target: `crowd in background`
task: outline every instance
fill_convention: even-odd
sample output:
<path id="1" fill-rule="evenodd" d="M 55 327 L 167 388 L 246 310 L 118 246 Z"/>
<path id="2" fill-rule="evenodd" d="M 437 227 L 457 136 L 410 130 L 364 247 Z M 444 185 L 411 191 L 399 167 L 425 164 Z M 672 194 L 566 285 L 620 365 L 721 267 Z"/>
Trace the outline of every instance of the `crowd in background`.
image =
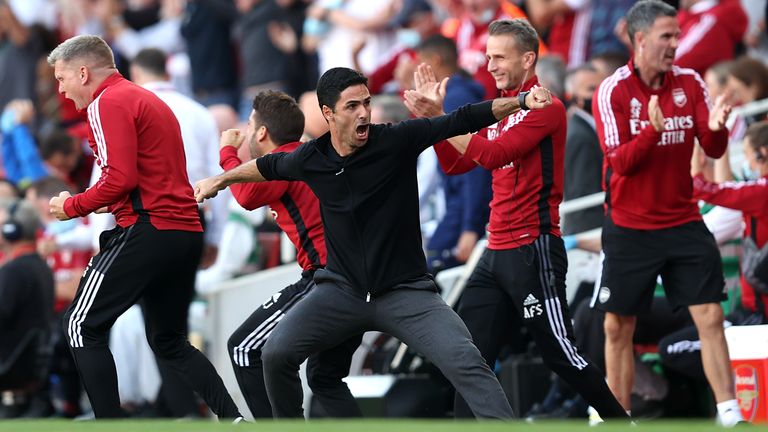
<path id="1" fill-rule="evenodd" d="M 321 73 L 336 65 L 354 68 L 367 75 L 373 99 L 373 122 L 397 122 L 410 117 L 402 102 L 402 92 L 413 87 L 413 73 L 418 63 L 430 64 L 438 80 L 449 78 L 445 110 L 498 96 L 495 81 L 486 68 L 485 44 L 489 22 L 507 18 L 527 18 L 543 38 L 536 70 L 540 83 L 569 104 L 564 199 L 572 199 L 603 191 L 602 154 L 595 130 L 592 102 L 597 85 L 630 59 L 630 48 L 623 17 L 634 0 L 24 0 L 0 1 L 0 131 L 2 135 L 2 163 L 0 167 L 0 221 L 18 222 L 22 240 L 30 240 L 50 270 L 50 292 L 34 296 L 11 295 L 12 274 L 0 279 L 0 391 L 10 392 L 3 416 L 77 416 L 84 413 L 79 380 L 64 340 L 60 317 L 75 294 L 81 276 L 98 246 L 99 233 L 114 223 L 108 214 L 61 222 L 50 217 L 47 201 L 61 191 L 83 192 L 99 175 L 88 143 L 87 114 L 76 110 L 73 103 L 60 94 L 46 56 L 59 42 L 78 34 L 100 34 L 113 48 L 120 73 L 161 97 L 173 109 L 182 128 L 190 183 L 219 173 L 219 132 L 244 125 L 255 94 L 268 89 L 284 91 L 298 100 L 305 115 L 304 140 L 319 137 L 328 130 L 312 91 Z M 700 73 L 712 99 L 723 94 L 727 102 L 738 107 L 768 97 L 768 40 L 765 1 L 732 0 L 682 0 L 667 2 L 678 8 L 681 31 L 675 63 Z M 431 149 L 419 156 L 419 200 L 425 252 L 432 273 L 465 263 L 485 231 L 491 197 L 491 172 L 477 168 L 466 174 L 449 178 L 442 172 Z M 197 289 L 202 296 L 222 281 L 281 263 L 277 230 L 267 211 L 245 211 L 227 194 L 221 194 L 201 208 L 206 220 L 206 246 L 198 274 Z M 691 318 L 681 311 L 671 311 L 660 289 L 651 314 L 639 317 L 637 342 L 646 364 L 664 365 L 668 380 L 649 369 L 637 368 L 650 378 L 638 381 L 634 394 L 650 415 L 661 415 L 661 401 L 672 395 L 690 395 L 679 388 L 704 383 L 694 338 L 690 336 Z M 602 226 L 603 210 L 600 206 L 565 215 L 563 222 L 566 248 L 589 250 L 591 258 L 570 269 L 581 283 L 572 301 L 578 345 L 602 367 L 603 347 L 602 318 L 588 303 L 597 274 L 599 243 L 573 236 Z M 741 213 L 707 205 L 701 209 L 720 246 L 729 298 L 722 306 L 733 324 L 765 323 L 766 295 L 741 290 L 738 263 L 744 227 Z M 765 175 L 748 155 L 768 144 L 768 137 L 757 129 L 765 114 L 735 117 L 731 119 L 728 157 L 703 163 L 705 173 L 713 181 L 756 180 Z M 137 415 L 198 416 L 194 400 L 183 405 L 171 385 L 144 385 L 122 368 L 116 352 L 121 382 L 121 398 Z M 561 382 L 555 379 L 547 397 L 525 414 L 541 417 L 585 417 L 587 405 Z M 21 380 L 5 378 L 35 344 L 24 338 L 37 329 L 46 355 Z M 711 406 L 679 403 L 664 415 L 711 415 Z M 526 335 L 516 335 L 504 355 L 527 351 Z M 3 237 L 2 261 L 12 261 L 18 254 L 7 248 L 20 239 Z M 130 340 L 135 324 L 112 337 Z M 763 224 L 768 214 L 760 207 L 752 215 Z M 152 357 L 136 361 L 151 369 Z M 768 236 L 757 234 L 759 247 Z M 742 151 L 744 137 L 752 146 Z"/>

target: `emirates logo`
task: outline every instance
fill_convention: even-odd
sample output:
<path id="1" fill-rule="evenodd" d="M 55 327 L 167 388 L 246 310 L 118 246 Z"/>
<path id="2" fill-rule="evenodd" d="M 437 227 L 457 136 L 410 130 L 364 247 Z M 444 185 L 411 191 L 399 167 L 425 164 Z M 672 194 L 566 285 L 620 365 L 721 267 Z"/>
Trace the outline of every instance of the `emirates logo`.
<path id="1" fill-rule="evenodd" d="M 752 422 L 758 410 L 759 402 L 758 376 L 755 368 L 747 365 L 741 365 L 736 367 L 734 371 L 735 375 L 735 391 L 744 419 L 750 422 Z"/>

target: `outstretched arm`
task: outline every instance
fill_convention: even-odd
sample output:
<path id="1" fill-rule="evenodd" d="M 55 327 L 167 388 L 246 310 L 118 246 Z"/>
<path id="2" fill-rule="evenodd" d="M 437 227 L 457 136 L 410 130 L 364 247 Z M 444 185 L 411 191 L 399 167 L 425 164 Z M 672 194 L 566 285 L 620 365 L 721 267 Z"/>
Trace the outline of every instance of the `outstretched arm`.
<path id="1" fill-rule="evenodd" d="M 447 78 L 438 83 L 431 66 L 421 63 L 414 74 L 415 90 L 408 90 L 404 93 L 405 99 L 405 104 L 416 117 L 433 117 L 445 114 L 442 107 L 447 83 Z M 492 101 L 492 114 L 499 121 L 521 109 L 518 96 L 509 98 L 497 98 Z M 529 92 L 525 98 L 525 103 L 528 109 L 542 109 L 552 104 L 551 94 L 547 89 L 540 87 Z M 464 154 L 471 138 L 472 134 L 468 134 L 449 138 L 449 142 L 459 153 Z"/>
<path id="2" fill-rule="evenodd" d="M 257 182 L 266 181 L 257 167 L 256 160 L 252 160 L 237 167 L 216 176 L 207 178 L 197 182 L 194 189 L 195 199 L 199 202 L 203 202 L 205 199 L 215 197 L 219 191 L 233 184 L 248 182 Z"/>

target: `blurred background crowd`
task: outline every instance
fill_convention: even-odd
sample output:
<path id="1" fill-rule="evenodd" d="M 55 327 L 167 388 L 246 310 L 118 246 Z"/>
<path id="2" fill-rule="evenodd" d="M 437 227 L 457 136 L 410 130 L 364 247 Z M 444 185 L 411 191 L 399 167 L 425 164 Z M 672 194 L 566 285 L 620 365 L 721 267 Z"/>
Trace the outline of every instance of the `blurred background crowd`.
<path id="1" fill-rule="evenodd" d="M 283 90 L 298 100 L 306 117 L 305 140 L 327 132 L 313 89 L 320 74 L 333 66 L 357 68 L 369 77 L 374 123 L 401 121 L 409 117 L 400 95 L 413 86 L 413 70 L 421 62 L 431 65 L 438 79 L 450 77 L 446 109 L 497 96 L 496 84 L 486 69 L 485 46 L 488 24 L 496 19 L 526 17 L 543 38 L 536 72 L 541 83 L 569 105 L 565 195 L 566 201 L 602 191 L 602 156 L 591 111 L 593 93 L 600 82 L 629 60 L 630 52 L 623 16 L 635 1 L 625 0 L 0 0 L 0 127 L 2 147 L 0 170 L 0 222 L 11 222 L 19 229 L 1 239 L 0 263 L 8 262 L 33 249 L 45 264 L 44 293 L 17 288 L 18 275 L 6 266 L 0 267 L 0 383 L 3 417 L 78 416 L 88 412 L 60 321 L 97 246 L 99 233 L 114 223 L 108 214 L 61 222 L 50 217 L 47 202 L 61 191 L 83 192 L 98 175 L 88 141 L 87 116 L 57 92 L 57 84 L 44 58 L 59 42 L 78 34 L 99 34 L 112 46 L 120 73 L 156 93 L 174 110 L 182 128 L 190 182 L 219 173 L 218 138 L 221 131 L 243 126 L 251 110 L 252 97 L 264 89 Z M 682 30 L 675 63 L 700 72 L 712 97 L 723 94 L 737 108 L 768 98 L 768 41 L 765 0 L 673 0 Z M 654 316 L 640 317 L 636 339 L 639 367 L 633 414 L 678 416 L 713 415 L 701 366 L 691 367 L 697 349 L 675 334 L 692 326 L 686 312 L 666 310 L 662 292 Z M 485 232 L 491 195 L 491 174 L 481 169 L 450 179 L 440 171 L 434 152 L 428 149 L 419 159 L 419 184 L 424 246 L 433 273 L 464 264 Z M 205 295 L 223 281 L 293 260 L 268 211 L 243 211 L 226 192 L 206 203 L 206 247 L 196 283 L 201 300 L 192 303 L 192 321 L 201 316 Z M 160 379 L 149 351 L 136 348 L 143 338 L 140 310 L 134 308 L 111 333 L 120 377 L 122 401 L 137 416 L 204 416 L 194 395 Z M 597 274 L 599 243 L 572 236 L 602 226 L 603 209 L 599 206 L 564 215 L 563 226 L 569 248 L 589 251 L 571 266 L 573 309 L 579 345 L 602 366 L 602 319 L 586 302 Z M 527 385 L 525 370 L 541 371 L 526 403 L 518 402 L 518 414 L 542 417 L 586 417 L 586 405 L 561 382 L 549 378 L 523 330 L 511 328 L 509 346 L 498 363 L 517 371 L 518 386 Z M 741 295 L 738 262 L 742 226 L 741 215 L 714 210 L 710 226 L 720 243 L 730 297 L 724 308 L 740 323 L 764 323 L 765 313 L 754 293 Z M 760 178 L 742 156 L 741 144 L 749 126 L 766 118 L 761 113 L 735 116 L 730 123 L 730 157 L 711 165 L 719 180 Z M 371 365 L 366 373 L 389 372 Z M 382 341 L 380 351 L 392 350 Z"/>

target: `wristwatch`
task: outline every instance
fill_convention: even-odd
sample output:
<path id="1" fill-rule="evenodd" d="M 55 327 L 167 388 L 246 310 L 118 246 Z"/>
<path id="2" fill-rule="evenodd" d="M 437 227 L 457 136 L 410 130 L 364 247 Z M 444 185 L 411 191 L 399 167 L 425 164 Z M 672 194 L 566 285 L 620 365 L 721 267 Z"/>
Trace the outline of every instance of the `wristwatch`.
<path id="1" fill-rule="evenodd" d="M 519 106 L 521 110 L 528 110 L 530 109 L 527 105 L 525 101 L 526 97 L 530 92 L 531 91 L 523 91 L 519 92 L 518 97 Z"/>

